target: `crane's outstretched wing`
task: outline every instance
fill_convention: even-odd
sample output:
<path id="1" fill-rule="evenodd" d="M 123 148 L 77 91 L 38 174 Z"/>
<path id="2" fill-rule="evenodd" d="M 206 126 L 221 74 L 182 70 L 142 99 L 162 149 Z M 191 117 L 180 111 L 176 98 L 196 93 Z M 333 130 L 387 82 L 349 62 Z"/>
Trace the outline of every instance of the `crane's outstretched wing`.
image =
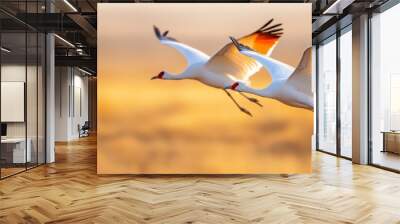
<path id="1" fill-rule="evenodd" d="M 234 45 L 238 50 L 238 51 L 246 57 L 252 58 L 258 62 L 267 69 L 271 76 L 272 80 L 273 81 L 285 79 L 287 79 L 291 76 L 295 69 L 289 65 L 274 59 L 268 56 L 263 55 L 255 51 L 249 47 L 242 44 L 232 37 L 230 37 Z"/>
<path id="2" fill-rule="evenodd" d="M 165 31 L 164 33 L 161 33 L 159 29 L 155 26 L 153 26 L 154 31 L 156 36 L 160 41 L 160 43 L 171 47 L 174 48 L 180 52 L 185 58 L 187 62 L 188 66 L 188 67 L 194 64 L 203 63 L 207 62 L 209 58 L 209 56 L 204 53 L 203 52 L 184 44 L 179 42 L 175 39 L 168 36 L 167 36 L 169 31 Z"/>
<path id="3" fill-rule="evenodd" d="M 289 77 L 288 82 L 295 88 L 311 97 L 313 96 L 312 89 L 311 84 L 312 86 L 312 76 L 311 72 L 312 66 L 312 48 L 310 47 L 304 51 L 301 59 L 298 65 L 292 75 Z"/>
<path id="4" fill-rule="evenodd" d="M 253 59 L 240 54 L 235 47 L 232 42 L 227 44 L 214 55 L 210 59 L 207 64 L 207 68 L 208 68 L 218 74 L 223 74 L 232 76 L 239 80 L 246 81 L 262 67 L 258 62 Z M 254 32 L 240 38 L 239 41 L 247 46 L 251 47 L 257 52 L 263 55 L 270 55 L 273 49 L 278 42 L 279 39 L 283 33 L 282 24 L 271 25 L 273 18 L 264 25 Z"/>

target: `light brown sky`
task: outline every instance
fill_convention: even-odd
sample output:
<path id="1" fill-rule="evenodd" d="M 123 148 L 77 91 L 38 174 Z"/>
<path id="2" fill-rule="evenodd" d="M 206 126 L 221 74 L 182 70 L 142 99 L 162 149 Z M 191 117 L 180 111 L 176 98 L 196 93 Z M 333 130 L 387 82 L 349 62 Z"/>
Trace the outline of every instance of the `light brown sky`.
<path id="1" fill-rule="evenodd" d="M 169 35 L 184 43 L 196 48 L 211 56 L 229 42 L 228 36 L 240 37 L 253 32 L 272 18 L 278 23 L 283 23 L 284 33 L 272 56 L 277 59 L 292 65 L 296 66 L 304 50 L 311 45 L 311 4 L 264 4 L 260 3 L 208 4 L 197 3 L 193 4 L 174 3 L 168 4 L 154 4 L 150 3 L 136 4 L 105 4 L 99 4 L 98 29 L 99 34 L 98 42 L 101 51 L 111 53 L 119 59 L 113 63 L 118 63 L 123 68 L 122 72 L 126 72 L 124 65 L 129 64 L 132 72 L 145 72 L 151 74 L 164 70 L 175 72 L 180 72 L 185 66 L 185 59 L 176 51 L 160 44 L 154 35 L 152 26 L 157 25 L 162 31 L 169 30 Z M 100 56 L 99 64 L 104 65 Z M 148 63 L 150 59 L 153 63 Z"/>
<path id="2" fill-rule="evenodd" d="M 257 97 L 263 105 L 262 108 L 250 103 L 238 94 L 232 93 L 238 102 L 254 114 L 252 118 L 240 112 L 222 90 L 213 88 L 192 80 L 173 81 L 159 80 L 149 81 L 151 77 L 163 70 L 175 73 L 181 72 L 186 66 L 185 60 L 176 50 L 160 44 L 153 32 L 152 25 L 157 25 L 162 31 L 169 30 L 169 35 L 212 56 L 217 51 L 229 42 L 228 36 L 240 37 L 253 32 L 273 17 L 276 23 L 283 23 L 284 33 L 272 56 L 277 59 L 296 66 L 304 50 L 311 46 L 311 4 L 158 4 L 145 3 L 141 4 L 98 4 L 98 173 L 286 173 L 309 172 L 311 168 L 311 140 L 313 115 L 310 111 L 285 105 L 275 100 Z M 266 84 L 269 79 L 263 68 L 255 77 L 256 85 Z"/>

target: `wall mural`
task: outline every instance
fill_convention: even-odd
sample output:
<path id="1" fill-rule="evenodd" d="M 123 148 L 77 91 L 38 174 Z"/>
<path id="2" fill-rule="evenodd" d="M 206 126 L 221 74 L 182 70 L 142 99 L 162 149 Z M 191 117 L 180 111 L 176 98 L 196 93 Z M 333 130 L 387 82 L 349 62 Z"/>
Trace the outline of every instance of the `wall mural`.
<path id="1" fill-rule="evenodd" d="M 114 4 L 99 4 L 98 21 L 98 174 L 221 174 L 302 173 L 311 172 L 311 139 L 313 131 L 313 94 L 311 84 L 311 4 L 267 4 L 263 3 L 249 4 L 226 3 L 216 4 Z"/>

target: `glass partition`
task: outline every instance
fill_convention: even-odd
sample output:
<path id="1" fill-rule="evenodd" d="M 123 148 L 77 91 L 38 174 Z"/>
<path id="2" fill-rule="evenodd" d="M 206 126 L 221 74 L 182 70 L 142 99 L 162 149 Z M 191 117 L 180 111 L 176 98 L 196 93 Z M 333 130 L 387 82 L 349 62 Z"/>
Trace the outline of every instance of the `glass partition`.
<path id="1" fill-rule="evenodd" d="M 46 86 L 45 81 L 46 81 L 45 74 L 46 57 L 45 46 L 46 43 L 45 34 L 41 33 L 38 33 L 38 53 L 37 76 L 37 95 L 38 93 L 37 100 L 37 126 L 38 130 L 37 137 L 37 161 L 39 165 L 44 164 L 46 159 L 45 142 L 45 113 L 46 115 L 45 108 L 45 103 L 46 95 L 45 97 L 46 92 L 45 90 Z"/>
<path id="2" fill-rule="evenodd" d="M 340 38 L 340 98 L 340 138 L 340 155 L 349 158 L 353 157 L 352 156 L 352 34 L 351 25 L 342 31 Z"/>
<path id="3" fill-rule="evenodd" d="M 12 14 L 6 14 L 0 11 L 0 43 L 1 51 L 0 64 L 1 68 L 0 79 L 1 83 L 0 88 L 1 92 L 0 107 L 1 133 L 0 156 L 0 178 L 4 178 L 36 166 L 45 163 L 45 60 L 46 56 L 45 51 L 45 35 L 34 28 L 12 17 Z M 14 1 L 12 2 L 1 2 L 0 6 L 9 9 L 14 9 L 16 13 L 35 13 L 43 11 L 43 1 Z"/>
<path id="4" fill-rule="evenodd" d="M 30 30 L 27 34 L 27 64 L 26 85 L 27 91 L 26 105 L 27 121 L 27 151 L 30 151 L 29 155 L 30 157 L 27 166 L 29 168 L 37 165 L 37 161 L 38 153 L 37 155 L 38 143 L 37 139 L 38 125 L 37 121 L 38 113 L 37 101 L 38 95 L 37 81 L 38 79 L 38 65 L 37 67 L 38 59 L 38 50 L 37 48 L 38 36 L 36 32 L 30 32 Z"/>
<path id="5" fill-rule="evenodd" d="M 318 87 L 319 91 L 318 96 L 318 149 L 324 151 L 331 153 L 336 153 L 336 36 L 333 36 L 323 43 L 319 45 L 318 52 Z"/>
<path id="6" fill-rule="evenodd" d="M 1 34 L 1 45 L 2 49 L 1 56 L 1 104 L 0 108 L 1 112 L 1 127 L 2 131 L 1 142 L 1 175 L 4 177 L 26 170 L 26 162 L 30 162 L 31 155 L 31 151 L 27 151 L 26 136 L 27 131 L 26 120 L 26 83 L 26 76 L 27 72 L 26 61 L 27 57 L 26 46 L 26 32 L 16 32 L 4 33 Z"/>
<path id="7" fill-rule="evenodd" d="M 373 16 L 371 20 L 372 38 L 372 44 L 371 55 L 372 59 L 371 88 L 371 111 L 370 115 L 371 125 L 371 135 L 372 145 L 370 157 L 372 163 L 376 165 L 396 170 L 400 170 L 400 102 L 399 98 L 400 94 L 400 66 L 398 54 L 400 51 L 400 34 L 396 28 L 400 19 L 400 3 L 384 12 Z"/>

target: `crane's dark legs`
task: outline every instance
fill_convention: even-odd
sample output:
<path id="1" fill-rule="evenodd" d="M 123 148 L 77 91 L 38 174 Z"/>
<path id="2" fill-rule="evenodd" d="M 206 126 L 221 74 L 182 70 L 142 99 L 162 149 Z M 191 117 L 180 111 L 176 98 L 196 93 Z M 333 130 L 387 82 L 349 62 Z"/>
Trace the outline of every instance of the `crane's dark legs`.
<path id="1" fill-rule="evenodd" d="M 225 92 L 228 96 L 235 104 L 240 110 L 250 116 L 252 116 L 252 114 L 246 109 L 240 106 L 232 96 L 225 88 L 224 90 Z"/>
<path id="2" fill-rule="evenodd" d="M 250 97 L 246 95 L 242 92 L 239 92 L 240 94 L 248 100 L 256 104 L 261 107 L 263 107 L 263 106 L 258 100 L 258 99 L 251 97 Z"/>

